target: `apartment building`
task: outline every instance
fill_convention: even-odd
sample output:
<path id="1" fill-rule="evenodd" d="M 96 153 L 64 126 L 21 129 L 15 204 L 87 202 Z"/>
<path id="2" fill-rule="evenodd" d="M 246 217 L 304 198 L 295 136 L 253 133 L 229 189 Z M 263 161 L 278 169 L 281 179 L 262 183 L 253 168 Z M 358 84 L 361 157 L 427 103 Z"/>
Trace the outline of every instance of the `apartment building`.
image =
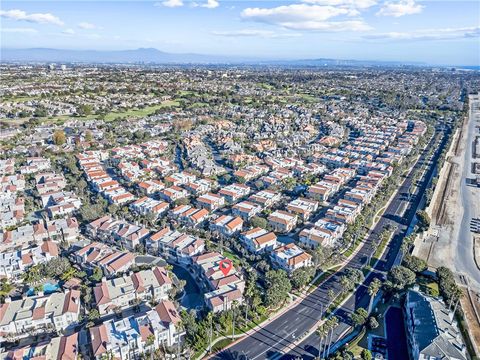
<path id="1" fill-rule="evenodd" d="M 251 202 L 247 201 L 243 201 L 236 204 L 232 207 L 232 212 L 234 216 L 238 216 L 242 218 L 243 220 L 247 221 L 262 211 L 262 209 L 258 204 Z"/>
<path id="2" fill-rule="evenodd" d="M 257 227 L 241 233 L 240 238 L 249 251 L 254 253 L 269 252 L 277 247 L 277 238 L 274 233 L 264 229 Z"/>
<path id="3" fill-rule="evenodd" d="M 211 193 L 207 193 L 207 194 L 201 196 L 197 198 L 197 205 L 202 208 L 204 208 L 211 212 L 216 210 L 224 206 L 225 204 L 225 198 L 219 195 Z"/>
<path id="4" fill-rule="evenodd" d="M 312 257 L 307 253 L 299 247 L 293 243 L 291 243 L 277 248 L 270 253 L 271 258 L 273 263 L 278 267 L 290 273 L 293 271 L 302 267 L 306 267 L 313 266 Z"/>
<path id="5" fill-rule="evenodd" d="M 169 203 L 161 201 L 145 196 L 137 200 L 130 204 L 129 208 L 138 214 L 143 215 L 151 215 L 156 218 L 158 218 L 163 214 L 167 212 L 169 208 Z"/>
<path id="6" fill-rule="evenodd" d="M 248 199 L 248 201 L 255 203 L 259 205 L 263 208 L 267 208 L 271 207 L 275 205 L 281 201 L 282 197 L 281 193 L 278 193 L 273 191 L 267 190 L 263 190 L 256 193 L 257 194 L 252 194 Z"/>
<path id="7" fill-rule="evenodd" d="M 314 200 L 303 198 L 298 198 L 291 201 L 286 207 L 289 212 L 297 216 L 304 221 L 308 220 L 312 214 L 314 214 L 318 209 L 319 203 Z"/>
<path id="8" fill-rule="evenodd" d="M 191 235 L 184 234 L 176 230 L 172 230 L 167 227 L 153 234 L 148 238 L 146 240 L 146 248 L 149 253 L 156 256 L 163 256 L 170 260 L 185 264 L 190 264 L 192 257 L 203 252 L 205 248 L 205 243 L 203 239 L 197 238 Z"/>
<path id="9" fill-rule="evenodd" d="M 102 278 L 101 283 L 97 284 L 94 289 L 94 296 L 97 307 L 101 315 L 111 314 L 117 309 L 124 310 L 136 305 L 138 301 L 143 302 L 147 302 L 151 300 L 159 301 L 168 299 L 168 293 L 172 288 L 172 282 L 164 268 L 160 267 L 155 267 L 150 270 L 144 270 L 134 273 L 126 274 L 120 277 L 110 279 Z"/>
<path id="10" fill-rule="evenodd" d="M 32 266 L 44 263 L 59 255 L 59 251 L 57 245 L 53 241 L 45 240 L 37 246 L 32 247 L 27 249 L 7 251 L 0 253 L 0 278 L 4 278 L 12 280 L 16 280 L 27 270 Z"/>
<path id="11" fill-rule="evenodd" d="M 4 352 L 5 353 L 0 354 L 0 358 L 4 360 L 22 360 L 26 359 L 39 360 L 75 360 L 80 359 L 78 340 L 78 332 L 67 336 L 62 335 L 28 345 L 16 347 Z"/>
<path id="12" fill-rule="evenodd" d="M 98 360 L 102 360 L 109 356 L 117 359 L 138 359 L 145 353 L 164 346 L 171 346 L 178 342 L 181 334 L 177 325 L 181 320 L 180 316 L 172 302 L 168 300 L 163 300 L 151 310 L 119 319 L 110 319 L 97 326 L 90 328 L 89 332 L 92 351 L 94 359 Z"/>
<path id="13" fill-rule="evenodd" d="M 297 223 L 297 216 L 288 212 L 280 210 L 276 210 L 275 212 L 271 213 L 268 217 L 268 222 L 271 227 L 277 232 L 286 233 L 292 231 L 295 227 Z"/>
<path id="14" fill-rule="evenodd" d="M 218 312 L 227 310 L 231 308 L 235 301 L 239 306 L 244 302 L 243 295 L 245 283 L 240 272 L 233 266 L 226 275 L 219 269 L 220 261 L 227 259 L 215 251 L 196 256 L 192 259 L 196 277 L 201 281 L 206 289 L 204 296 L 208 307 L 214 312 Z"/>
<path id="15" fill-rule="evenodd" d="M 238 217 L 234 217 L 229 215 L 221 215 L 217 219 L 210 221 L 210 225 L 209 227 L 211 231 L 223 236 L 227 237 L 231 237 L 236 233 L 241 231 L 243 226 L 243 222 L 242 218 Z"/>
<path id="16" fill-rule="evenodd" d="M 18 339 L 32 335 L 32 333 L 39 334 L 44 333 L 49 330 L 60 331 L 73 328 L 77 324 L 80 307 L 80 291 L 76 290 L 71 290 L 66 292 L 56 292 L 49 295 L 40 295 L 14 300 L 6 298 L 5 303 L 0 305 L 0 340 L 3 341 L 8 337 Z"/>
<path id="17" fill-rule="evenodd" d="M 219 191 L 219 194 L 225 198 L 228 203 L 234 203 L 241 199 L 242 198 L 248 195 L 251 191 L 250 187 L 238 183 L 234 183 L 225 187 Z"/>

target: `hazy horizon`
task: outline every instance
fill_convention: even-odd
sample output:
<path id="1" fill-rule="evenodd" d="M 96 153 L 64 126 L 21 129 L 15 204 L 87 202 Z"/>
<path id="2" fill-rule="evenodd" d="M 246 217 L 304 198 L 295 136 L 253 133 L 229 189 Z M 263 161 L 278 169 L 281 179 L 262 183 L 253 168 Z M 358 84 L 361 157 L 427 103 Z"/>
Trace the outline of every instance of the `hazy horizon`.
<path id="1" fill-rule="evenodd" d="M 293 60 L 322 58 L 346 60 L 416 62 L 438 65 L 478 66 L 480 61 L 480 3 L 472 1 L 352 0 L 244 1 L 200 0 L 196 2 L 181 0 L 154 1 L 64 1 L 5 1 L 2 6 L 1 49 L 20 49 L 43 48 L 66 50 L 122 51 L 143 48 L 152 48 L 172 54 L 198 54 L 214 56 L 237 57 L 265 60 Z"/>

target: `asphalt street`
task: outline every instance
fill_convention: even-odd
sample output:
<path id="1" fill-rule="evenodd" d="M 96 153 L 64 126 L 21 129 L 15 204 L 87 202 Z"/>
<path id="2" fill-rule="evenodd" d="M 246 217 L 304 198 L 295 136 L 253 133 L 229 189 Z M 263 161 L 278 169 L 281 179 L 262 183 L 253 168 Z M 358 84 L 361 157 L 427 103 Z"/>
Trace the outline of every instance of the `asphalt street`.
<path id="1" fill-rule="evenodd" d="M 436 161 L 446 143 L 447 136 L 443 136 L 442 140 L 433 155 L 433 159 L 426 159 L 426 152 L 423 153 L 407 176 L 376 226 L 367 237 L 357 254 L 351 259 L 345 268 L 362 268 L 375 251 L 375 240 L 387 224 L 397 225 L 396 230 L 382 257 L 375 267 L 374 271 L 365 280 L 363 284 L 335 314 L 341 319 L 339 326 L 335 329 L 332 339 L 332 343 L 336 343 L 349 327 L 348 314 L 358 307 L 367 307 L 369 299 L 367 292 L 368 285 L 374 277 L 381 277 L 395 264 L 402 240 L 413 217 L 430 178 L 434 170 Z M 304 359 L 313 359 L 317 354 L 318 339 L 316 335 L 309 336 L 297 346 L 289 351 L 284 351 L 317 324 L 324 314 L 323 310 L 327 308 L 330 301 L 327 294 L 331 289 L 337 296 L 341 291 L 340 279 L 343 273 L 339 272 L 329 278 L 297 305 L 274 320 L 256 332 L 214 356 L 213 359 L 242 359 L 246 360 L 303 358 Z M 414 170 L 421 168 L 427 161 L 429 169 L 421 180 L 415 196 L 408 198 L 408 190 L 412 184 Z M 402 213 L 406 203 L 410 205 L 404 215 Z M 434 145 L 433 138 L 427 149 Z"/>
<path id="2" fill-rule="evenodd" d="M 478 202 L 480 191 L 476 186 L 472 186 L 469 182 L 477 176 L 472 171 L 473 147 L 475 137 L 477 134 L 476 126 L 480 123 L 476 120 L 480 118 L 480 100 L 476 97 L 470 96 L 470 102 L 469 121 L 467 130 L 468 134 L 465 148 L 462 177 L 460 185 L 460 191 L 463 213 L 461 220 L 461 224 L 458 230 L 456 251 L 456 255 L 454 258 L 456 271 L 467 275 L 469 280 L 477 289 L 480 288 L 480 272 L 474 260 L 472 231 L 470 229 L 470 223 L 472 219 L 480 217 L 478 210 Z"/>

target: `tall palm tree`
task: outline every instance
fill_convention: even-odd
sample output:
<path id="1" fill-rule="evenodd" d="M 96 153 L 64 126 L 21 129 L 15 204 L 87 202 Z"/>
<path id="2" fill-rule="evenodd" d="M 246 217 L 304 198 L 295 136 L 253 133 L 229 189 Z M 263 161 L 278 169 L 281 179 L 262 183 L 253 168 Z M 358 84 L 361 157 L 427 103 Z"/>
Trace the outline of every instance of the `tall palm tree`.
<path id="1" fill-rule="evenodd" d="M 237 309 L 238 302 L 235 300 L 234 300 L 231 307 L 232 313 L 232 340 L 234 339 L 235 333 L 235 320 Z"/>
<path id="2" fill-rule="evenodd" d="M 212 312 L 208 312 L 207 317 L 207 319 L 210 325 L 209 338 L 209 344 L 208 353 L 211 353 L 212 342 L 213 334 L 213 314 Z"/>
<path id="3" fill-rule="evenodd" d="M 368 314 L 370 314 L 372 310 L 373 302 L 374 299 L 380 289 L 382 285 L 382 283 L 379 278 L 374 278 L 374 280 L 369 284 L 368 289 L 368 293 L 370 297 L 369 305 L 368 310 Z"/>
<path id="4" fill-rule="evenodd" d="M 335 316 L 333 316 L 327 320 L 329 322 L 330 340 L 328 344 L 328 348 L 326 356 L 328 356 L 330 352 L 331 345 L 333 333 L 333 331 L 338 325 L 339 321 L 337 317 Z"/>
<path id="5" fill-rule="evenodd" d="M 322 352 L 321 354 L 322 348 L 322 344 L 323 340 L 326 336 L 328 332 L 327 328 L 325 325 L 327 324 L 324 323 L 317 328 L 316 332 L 319 337 L 318 356 L 318 360 L 322 359 Z"/>

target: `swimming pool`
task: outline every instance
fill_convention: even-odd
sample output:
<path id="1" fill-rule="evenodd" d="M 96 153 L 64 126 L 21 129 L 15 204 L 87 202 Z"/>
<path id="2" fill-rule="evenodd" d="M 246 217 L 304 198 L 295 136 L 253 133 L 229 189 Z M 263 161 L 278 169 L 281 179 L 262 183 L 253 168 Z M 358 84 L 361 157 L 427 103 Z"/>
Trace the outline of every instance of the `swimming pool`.
<path id="1" fill-rule="evenodd" d="M 43 290 L 44 294 L 50 294 L 56 292 L 60 289 L 60 285 L 59 283 L 53 284 L 46 282 L 43 286 Z M 28 291 L 26 293 L 27 296 L 30 296 L 35 295 L 35 291 L 33 287 L 30 287 Z"/>

